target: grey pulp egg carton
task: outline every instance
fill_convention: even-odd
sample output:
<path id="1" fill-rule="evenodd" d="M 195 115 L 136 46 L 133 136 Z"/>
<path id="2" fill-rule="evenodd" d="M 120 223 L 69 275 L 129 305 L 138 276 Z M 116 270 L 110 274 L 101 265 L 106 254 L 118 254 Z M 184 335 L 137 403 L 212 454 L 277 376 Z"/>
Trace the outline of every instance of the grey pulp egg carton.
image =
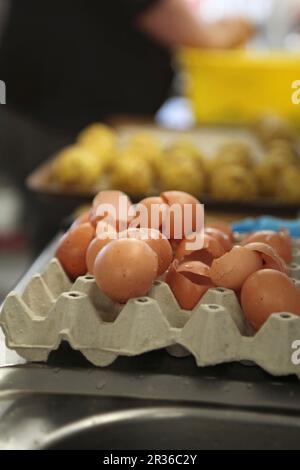
<path id="1" fill-rule="evenodd" d="M 235 361 L 249 361 L 258 365 L 266 371 L 276 376 L 295 374 L 300 378 L 300 366 L 292 363 L 293 343 L 300 340 L 300 318 L 288 312 L 273 314 L 256 335 L 247 323 L 236 295 L 233 291 L 221 288 L 209 289 L 197 306 L 191 311 L 181 310 L 168 285 L 162 281 L 155 281 L 147 297 L 132 299 L 125 305 L 115 304 L 98 289 L 94 277 L 89 275 L 80 277 L 72 285 L 57 259 L 53 259 L 42 274 L 34 275 L 20 297 L 14 291 L 8 295 L 1 309 L 0 316 L 0 324 L 5 334 L 7 347 L 14 350 L 27 361 L 46 361 L 50 352 L 58 348 L 62 340 L 67 341 L 73 349 L 78 350 L 94 365 L 102 367 L 107 366 L 116 360 L 118 356 L 133 356 L 166 347 L 173 356 L 180 357 L 192 354 L 200 367 Z M 290 267 L 291 274 L 300 290 L 300 241 L 294 241 L 294 261 Z"/>

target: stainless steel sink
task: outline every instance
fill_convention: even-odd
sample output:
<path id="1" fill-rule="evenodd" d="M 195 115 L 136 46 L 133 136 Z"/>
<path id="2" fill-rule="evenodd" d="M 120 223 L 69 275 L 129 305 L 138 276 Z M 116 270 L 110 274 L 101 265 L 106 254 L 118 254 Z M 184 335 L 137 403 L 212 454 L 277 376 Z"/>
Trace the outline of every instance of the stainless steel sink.
<path id="1" fill-rule="evenodd" d="M 283 433 L 281 418 L 277 416 L 256 415 L 251 413 L 228 410 L 216 410 L 174 407 L 156 407 L 147 409 L 143 408 L 110 413 L 86 419 L 65 427 L 49 436 L 41 447 L 45 449 L 94 449 L 99 450 L 116 449 L 133 450 L 140 449 L 155 450 L 186 449 L 193 450 L 248 449 L 270 449 L 274 450 L 282 448 L 293 449 L 299 448 L 300 426 L 299 419 L 290 417 Z"/>
<path id="2" fill-rule="evenodd" d="M 161 351 L 139 358 L 123 358 L 108 369 L 86 368 L 83 362 L 68 368 L 51 365 L 29 365 L 0 369 L 0 449 L 122 449 L 127 450 L 148 449 L 300 449 L 300 388 L 298 383 L 292 379 L 274 381 L 257 368 L 248 369 L 238 364 L 231 364 L 217 368 L 197 370 L 190 357 L 179 361 Z M 67 354 L 65 350 L 62 362 L 66 362 Z"/>
<path id="3" fill-rule="evenodd" d="M 69 396 L 45 394 L 41 395 L 19 393 L 9 395 L 0 401 L 1 420 L 0 425 L 0 449 L 74 449 L 113 450 L 117 449 L 130 450 L 145 449 L 149 450 L 188 449 L 192 450 L 207 449 L 299 449 L 300 419 L 296 416 L 283 416 L 279 414 L 227 408 L 216 408 L 200 406 L 179 406 L 148 400 L 141 402 L 129 399 L 81 396 Z"/>

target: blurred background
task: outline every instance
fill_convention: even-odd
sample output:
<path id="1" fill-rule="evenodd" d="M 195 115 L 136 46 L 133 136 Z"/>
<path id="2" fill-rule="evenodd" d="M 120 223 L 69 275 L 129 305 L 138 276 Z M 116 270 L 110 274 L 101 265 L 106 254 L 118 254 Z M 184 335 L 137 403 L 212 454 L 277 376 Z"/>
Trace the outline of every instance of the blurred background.
<path id="1" fill-rule="evenodd" d="M 7 89 L 6 105 L 0 106 L 0 299 L 4 296 L 60 227 L 60 222 L 73 210 L 88 200 L 89 194 L 78 198 L 78 191 L 67 187 L 65 175 L 59 174 L 61 186 L 44 178 L 49 168 L 37 173 L 26 184 L 26 179 L 50 157 L 75 141 L 79 132 L 93 122 L 102 122 L 115 126 L 123 125 L 156 126 L 182 132 L 202 130 L 198 137 L 204 152 L 207 141 L 220 139 L 224 132 L 236 138 L 242 126 L 242 135 L 264 114 L 277 116 L 259 128 L 275 133 L 274 139 L 289 142 L 288 156 L 294 152 L 300 109 L 291 103 L 292 80 L 300 80 L 300 0 L 181 0 L 188 4 L 189 12 L 179 16 L 181 6 L 168 17 L 170 0 L 143 1 L 137 0 L 116 2 L 104 1 L 36 1 L 0 0 L 0 79 L 5 81 Z M 243 39 L 242 25 L 224 26 L 233 17 L 240 17 L 251 22 L 253 35 L 246 32 Z M 293 203 L 292 215 L 296 216 L 299 194 L 284 203 Z M 293 165 L 291 181 L 300 176 Z M 145 178 L 146 171 L 140 167 L 134 170 Z M 257 213 L 267 213 L 260 201 Z M 129 190 L 142 194 L 144 189 L 131 188 L 129 181 Z M 168 181 L 179 181 L 172 173 Z M 268 177 L 275 168 L 267 167 Z M 121 190 L 123 179 L 116 179 Z M 130 158 L 124 172 L 129 172 Z M 241 42 L 235 41 L 234 32 Z M 146 187 L 145 194 L 152 191 Z"/>

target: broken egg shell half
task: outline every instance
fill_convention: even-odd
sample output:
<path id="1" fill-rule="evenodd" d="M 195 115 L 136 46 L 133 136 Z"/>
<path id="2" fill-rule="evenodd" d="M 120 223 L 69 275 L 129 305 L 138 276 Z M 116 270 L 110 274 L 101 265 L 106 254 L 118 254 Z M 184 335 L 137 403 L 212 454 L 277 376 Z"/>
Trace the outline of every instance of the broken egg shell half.
<path id="1" fill-rule="evenodd" d="M 164 202 L 170 206 L 170 210 L 168 214 L 169 222 L 170 239 L 178 240 L 176 231 L 180 230 L 181 234 L 180 240 L 189 233 L 202 230 L 200 226 L 204 220 L 203 206 L 201 204 L 195 197 L 187 193 L 179 191 L 167 191 L 160 194 L 160 196 Z M 176 217 L 177 213 L 174 207 L 179 208 L 181 227 L 178 227 L 178 221 Z M 202 216 L 197 221 L 199 212 Z"/>
<path id="2" fill-rule="evenodd" d="M 259 254 L 244 247 L 238 246 L 234 246 L 231 251 L 218 258 L 213 261 L 210 270 L 210 276 L 214 285 L 218 287 L 222 287 L 238 291 L 242 286 L 246 279 L 254 272 L 263 268 L 263 263 Z"/>
<path id="3" fill-rule="evenodd" d="M 287 263 L 292 263 L 292 244 L 290 236 L 286 230 L 282 230 L 278 232 L 265 230 L 263 231 L 258 231 L 251 234 L 244 239 L 241 244 L 244 246 L 248 244 L 257 242 L 266 244 L 272 247 L 281 258 Z"/>
<path id="4" fill-rule="evenodd" d="M 288 275 L 288 268 L 286 264 L 282 258 L 278 254 L 270 245 L 263 243 L 258 242 L 254 243 L 251 243 L 243 246 L 249 250 L 256 252 L 260 255 L 263 262 L 263 269 L 274 269 L 282 272 Z"/>
<path id="5" fill-rule="evenodd" d="M 229 237 L 225 233 L 220 230 L 213 228 L 205 228 L 204 233 L 214 238 L 221 244 L 225 251 L 225 252 L 229 252 L 233 247 L 233 244 Z"/>
<path id="6" fill-rule="evenodd" d="M 89 223 L 90 221 L 90 211 L 86 211 L 74 220 L 73 224 L 71 225 L 70 230 L 71 230 L 76 227 L 85 223 Z"/>
<path id="7" fill-rule="evenodd" d="M 235 240 L 234 238 L 234 234 L 232 229 L 230 225 L 224 222 L 211 222 L 205 227 L 208 229 L 213 228 L 211 229 L 216 229 L 224 233 L 228 237 L 232 244 Z"/>
<path id="8" fill-rule="evenodd" d="M 136 215 L 133 220 L 133 223 L 136 224 L 136 227 L 147 228 L 152 228 L 157 230 L 161 229 L 162 225 L 167 221 L 169 214 L 169 207 L 167 203 L 160 197 L 149 197 L 140 201 L 135 207 L 135 211 Z M 140 209 L 141 205 L 143 207 Z"/>
<path id="9" fill-rule="evenodd" d="M 177 260 L 174 260 L 166 276 L 166 282 L 171 289 L 180 307 L 185 310 L 193 310 L 199 302 L 203 296 L 212 285 L 207 276 L 209 268 L 201 263 L 198 263 L 198 269 L 195 264 L 191 267 L 184 266 L 185 262 L 181 265 Z M 199 282 L 203 278 L 204 286 L 192 281 L 195 281 Z M 192 268 L 192 271 L 187 270 Z"/>
<path id="10" fill-rule="evenodd" d="M 186 260 L 193 261 L 199 261 L 205 263 L 203 264 L 211 265 L 214 259 L 222 256 L 225 254 L 225 250 L 217 239 L 207 234 L 204 234 L 203 239 L 203 244 L 202 248 L 193 249 L 187 246 L 196 241 L 197 237 L 201 240 L 201 234 L 192 234 L 189 238 L 182 240 L 176 249 L 175 258 L 180 261 Z"/>
<path id="11" fill-rule="evenodd" d="M 128 196 L 124 193 L 120 191 L 102 191 L 93 199 L 93 206 L 90 212 L 89 220 L 92 225 L 96 227 L 100 221 L 104 221 L 108 223 L 114 227 L 116 231 L 122 231 L 126 229 L 133 218 L 133 215 L 129 216 L 132 207 L 132 203 Z M 110 205 L 113 212 L 110 213 L 109 211 L 105 210 L 105 205 Z"/>

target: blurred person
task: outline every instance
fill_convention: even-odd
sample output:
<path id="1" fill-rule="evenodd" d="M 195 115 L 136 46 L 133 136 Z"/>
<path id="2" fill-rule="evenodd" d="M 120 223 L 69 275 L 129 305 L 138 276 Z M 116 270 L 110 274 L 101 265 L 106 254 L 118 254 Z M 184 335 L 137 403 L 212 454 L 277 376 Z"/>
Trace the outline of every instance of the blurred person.
<path id="1" fill-rule="evenodd" d="M 0 45 L 0 78 L 6 82 L 8 105 L 10 109 L 55 131 L 74 134 L 92 121 L 101 120 L 113 115 L 120 114 L 153 116 L 167 97 L 170 90 L 173 74 L 171 63 L 171 49 L 180 46 L 215 48 L 228 48 L 237 46 L 248 38 L 251 30 L 246 22 L 239 19 L 222 21 L 214 24 L 206 24 L 196 15 L 185 0 L 43 0 L 27 0 L 23 2 L 11 0 L 9 16 Z"/>
<path id="2" fill-rule="evenodd" d="M 5 81 L 7 89 L 7 105 L 0 105 L 0 152 L 1 168 L 11 172 L 21 185 L 25 176 L 44 159 L 63 145 L 70 143 L 80 129 L 92 122 L 104 120 L 117 115 L 143 116 L 152 117 L 166 99 L 170 92 L 173 75 L 171 55 L 172 49 L 182 46 L 209 48 L 231 48 L 241 45 L 251 34 L 251 28 L 247 22 L 241 19 L 230 19 L 208 25 L 197 16 L 186 0 L 25 0 L 5 0 L 10 6 L 0 40 L 0 79 Z"/>

